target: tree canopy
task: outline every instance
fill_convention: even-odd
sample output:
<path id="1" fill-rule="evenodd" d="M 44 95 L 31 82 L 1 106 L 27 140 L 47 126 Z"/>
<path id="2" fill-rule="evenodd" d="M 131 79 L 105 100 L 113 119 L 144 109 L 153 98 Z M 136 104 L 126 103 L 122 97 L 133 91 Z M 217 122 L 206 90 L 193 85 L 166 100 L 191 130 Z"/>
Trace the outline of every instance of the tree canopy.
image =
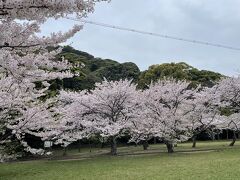
<path id="1" fill-rule="evenodd" d="M 216 73 L 211 71 L 203 70 L 199 70 L 183 62 L 179 62 L 181 63 L 166 63 L 157 65 L 153 65 L 149 67 L 149 69 L 141 73 L 140 77 L 139 78 L 139 87 L 142 88 L 146 88 L 152 81 L 155 82 L 160 79 L 166 78 L 173 78 L 179 80 L 185 80 L 190 81 L 192 86 L 197 86 L 195 85 L 200 84 L 204 86 L 210 87 L 214 85 L 216 81 L 218 81 L 224 76 L 219 73 Z"/>

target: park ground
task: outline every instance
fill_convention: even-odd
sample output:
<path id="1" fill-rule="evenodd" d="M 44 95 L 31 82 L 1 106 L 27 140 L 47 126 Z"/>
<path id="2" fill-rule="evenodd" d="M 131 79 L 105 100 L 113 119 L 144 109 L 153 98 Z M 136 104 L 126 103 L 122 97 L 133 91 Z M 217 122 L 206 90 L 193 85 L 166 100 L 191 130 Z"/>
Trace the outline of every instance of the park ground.
<path id="1" fill-rule="evenodd" d="M 148 151 L 143 151 L 141 146 L 133 147 L 135 146 L 123 147 L 119 148 L 119 156 L 113 157 L 107 155 L 108 149 L 92 149 L 90 153 L 88 149 L 82 149 L 80 153 L 76 150 L 69 150 L 68 155 L 63 158 L 60 157 L 61 152 L 56 152 L 51 159 L 47 159 L 0 164 L 0 180 L 199 180 L 236 180 L 240 179 L 240 146 L 237 142 L 233 148 L 228 146 L 229 142 L 225 141 L 216 141 L 212 142 L 209 141 L 205 142 L 198 142 L 197 147 L 198 148 L 192 149 L 190 143 L 179 144 L 175 149 L 177 151 L 173 154 L 167 154 L 165 146 L 161 145 L 151 145 Z"/>

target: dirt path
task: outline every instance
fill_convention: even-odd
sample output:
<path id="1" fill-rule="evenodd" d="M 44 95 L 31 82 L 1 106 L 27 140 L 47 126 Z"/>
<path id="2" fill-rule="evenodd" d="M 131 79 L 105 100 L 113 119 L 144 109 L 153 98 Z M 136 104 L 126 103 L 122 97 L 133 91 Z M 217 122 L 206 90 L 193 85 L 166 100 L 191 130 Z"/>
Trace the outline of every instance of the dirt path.
<path id="1" fill-rule="evenodd" d="M 12 162 L 15 163 L 22 163 L 41 162 L 63 162 L 76 161 L 80 161 L 93 159 L 97 157 L 104 157 L 109 156 L 109 153 L 103 152 L 105 153 L 99 153 L 91 155 L 84 155 L 86 156 L 78 155 L 67 156 L 59 157 L 47 158 L 32 160 L 20 161 Z M 216 152 L 221 151 L 227 149 L 227 148 L 218 149 L 220 148 L 216 149 L 205 149 L 187 150 L 180 150 L 175 152 L 174 154 L 179 154 L 177 153 L 184 154 L 188 154 L 205 153 Z M 161 154 L 166 152 L 150 150 L 142 152 L 132 152 L 128 153 L 128 152 L 124 153 L 120 153 L 116 156 L 118 157 L 131 156 L 135 156 L 152 155 Z"/>

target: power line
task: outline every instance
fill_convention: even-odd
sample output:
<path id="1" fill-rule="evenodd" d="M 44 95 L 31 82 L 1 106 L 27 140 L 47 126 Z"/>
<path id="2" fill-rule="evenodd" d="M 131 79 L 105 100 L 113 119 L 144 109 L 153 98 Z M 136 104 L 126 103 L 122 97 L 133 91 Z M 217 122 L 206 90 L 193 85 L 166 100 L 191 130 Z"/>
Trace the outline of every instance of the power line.
<path id="1" fill-rule="evenodd" d="M 204 41 L 196 40 L 192 39 L 188 39 L 180 37 L 173 36 L 157 33 L 150 32 L 139 30 L 129 28 L 118 26 L 108 24 L 97 22 L 85 20 L 78 19 L 67 17 L 64 18 L 67 19 L 84 23 L 89 24 L 90 24 L 107 28 L 115 29 L 123 31 L 125 31 L 142 34 L 147 35 L 155 36 L 156 37 L 160 37 L 162 38 L 175 40 L 182 41 L 190 43 L 205 45 L 209 46 L 213 46 L 215 47 L 227 49 L 240 51 L 240 48 L 226 45 L 215 43 Z"/>

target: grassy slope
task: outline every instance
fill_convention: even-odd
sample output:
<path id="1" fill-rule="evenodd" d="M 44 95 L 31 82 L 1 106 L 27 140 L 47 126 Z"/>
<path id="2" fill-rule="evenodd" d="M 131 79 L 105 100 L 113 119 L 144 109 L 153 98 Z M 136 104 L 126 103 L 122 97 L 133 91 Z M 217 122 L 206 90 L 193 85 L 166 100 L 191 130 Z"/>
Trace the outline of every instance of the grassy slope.
<path id="1" fill-rule="evenodd" d="M 139 179 L 160 179 L 167 180 L 172 179 L 177 180 L 184 179 L 204 179 L 215 180 L 228 179 L 240 179 L 239 168 L 240 170 L 240 147 L 236 146 L 235 148 L 227 148 L 223 150 L 215 152 L 178 153 L 171 155 L 164 153 L 133 156 L 132 155 L 128 156 L 112 157 L 106 156 L 96 157 L 92 159 L 88 159 L 76 161 L 42 161 L 28 162 L 4 164 L 0 165 L 0 180 L 76 180 L 89 180 L 94 179 L 101 180 L 130 179 L 134 180 Z M 213 143 L 209 142 L 207 143 L 198 143 L 199 149 L 209 149 L 213 148 L 218 149 L 222 149 L 228 143 L 224 142 L 217 142 Z M 185 150 L 189 148 L 190 144 L 181 144 L 176 150 Z M 120 149 L 121 154 L 127 150 L 134 152 L 134 148 L 132 147 L 128 149 L 124 148 Z M 154 146 L 150 151 L 154 153 L 158 146 Z M 136 152 L 140 152 L 140 148 L 135 148 Z"/>

